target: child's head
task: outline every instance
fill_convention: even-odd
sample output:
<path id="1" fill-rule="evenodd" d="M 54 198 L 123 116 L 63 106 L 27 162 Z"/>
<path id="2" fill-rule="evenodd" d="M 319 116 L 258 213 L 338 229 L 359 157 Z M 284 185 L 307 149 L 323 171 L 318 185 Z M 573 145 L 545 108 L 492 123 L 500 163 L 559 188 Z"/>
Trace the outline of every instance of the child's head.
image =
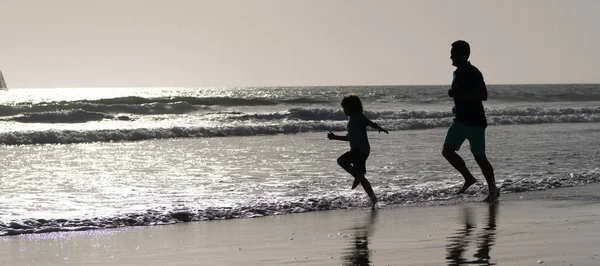
<path id="1" fill-rule="evenodd" d="M 343 101 L 342 99 L 341 104 L 344 110 L 344 113 L 348 116 L 352 116 L 357 115 L 363 113 L 363 106 L 361 101 L 359 97 L 355 94 L 349 94 L 344 96 Z"/>

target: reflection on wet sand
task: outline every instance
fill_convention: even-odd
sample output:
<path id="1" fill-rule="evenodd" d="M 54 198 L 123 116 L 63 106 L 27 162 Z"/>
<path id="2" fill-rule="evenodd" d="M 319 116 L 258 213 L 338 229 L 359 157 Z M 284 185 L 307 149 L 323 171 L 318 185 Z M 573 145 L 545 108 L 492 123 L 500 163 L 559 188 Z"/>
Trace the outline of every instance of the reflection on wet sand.
<path id="1" fill-rule="evenodd" d="M 371 212 L 365 217 L 357 222 L 356 226 L 352 228 L 353 239 L 349 241 L 350 245 L 346 250 L 342 259 L 342 265 L 351 265 L 356 266 L 371 265 L 370 255 L 370 251 L 368 245 L 369 244 L 368 239 L 372 234 L 374 230 L 374 226 L 377 222 L 378 212 L 377 210 Z"/>
<path id="2" fill-rule="evenodd" d="M 488 217 L 486 226 L 476 235 L 476 242 L 477 250 L 473 256 L 474 260 L 469 260 L 464 257 L 469 245 L 472 240 L 472 235 L 476 229 L 476 227 L 471 208 L 467 207 L 463 208 L 463 217 L 464 227 L 459 228 L 452 236 L 448 237 L 448 243 L 446 247 L 447 251 L 446 258 L 449 266 L 466 265 L 496 265 L 495 263 L 491 262 L 490 251 L 495 242 L 496 226 L 496 221 L 499 207 L 497 203 L 489 204 L 488 211 Z"/>

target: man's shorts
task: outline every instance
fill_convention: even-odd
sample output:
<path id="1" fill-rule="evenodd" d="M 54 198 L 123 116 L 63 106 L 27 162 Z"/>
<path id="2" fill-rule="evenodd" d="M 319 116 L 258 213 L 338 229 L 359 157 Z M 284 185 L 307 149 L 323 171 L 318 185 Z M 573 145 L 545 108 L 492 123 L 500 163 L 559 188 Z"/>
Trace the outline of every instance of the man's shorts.
<path id="1" fill-rule="evenodd" d="M 454 121 L 449 128 L 445 139 L 444 144 L 450 145 L 456 147 L 456 151 L 458 151 L 465 140 L 465 139 L 469 139 L 470 147 L 471 151 L 474 156 L 485 156 L 485 126 L 468 126 L 463 124 L 456 121 Z"/>
<path id="2" fill-rule="evenodd" d="M 351 149 L 351 150 L 347 152 L 340 156 L 340 159 L 342 159 L 350 162 L 357 173 L 360 174 L 365 175 L 366 173 L 366 161 L 368 157 L 368 155 L 364 153 L 357 149 Z"/>

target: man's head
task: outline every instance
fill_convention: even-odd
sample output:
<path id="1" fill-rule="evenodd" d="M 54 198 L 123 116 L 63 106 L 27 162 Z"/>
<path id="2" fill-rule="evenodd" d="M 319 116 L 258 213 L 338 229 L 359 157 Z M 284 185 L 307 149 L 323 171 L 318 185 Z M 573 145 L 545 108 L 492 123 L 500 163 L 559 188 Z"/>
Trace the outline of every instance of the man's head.
<path id="1" fill-rule="evenodd" d="M 470 55 L 470 46 L 467 42 L 462 40 L 459 40 L 452 43 L 451 55 L 452 65 L 458 67 L 462 66 L 467 62 Z"/>

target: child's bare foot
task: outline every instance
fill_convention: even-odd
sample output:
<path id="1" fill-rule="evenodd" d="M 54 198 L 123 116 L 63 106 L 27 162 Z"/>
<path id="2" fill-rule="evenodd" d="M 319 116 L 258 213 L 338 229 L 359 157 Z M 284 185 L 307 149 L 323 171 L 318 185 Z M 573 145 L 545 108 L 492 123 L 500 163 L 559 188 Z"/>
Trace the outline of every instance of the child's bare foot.
<path id="1" fill-rule="evenodd" d="M 377 205 L 378 199 L 375 197 L 374 197 L 372 198 L 371 199 L 372 204 L 371 209 L 374 210 L 375 210 Z"/>
<path id="2" fill-rule="evenodd" d="M 355 189 L 360 183 L 360 182 L 359 180 L 355 178 L 353 184 L 351 188 L 351 190 Z"/>
<path id="3" fill-rule="evenodd" d="M 461 194 L 465 192 L 469 187 L 476 183 L 476 180 L 474 179 L 470 180 L 465 180 L 465 182 L 463 186 L 457 193 L 457 194 Z"/>

